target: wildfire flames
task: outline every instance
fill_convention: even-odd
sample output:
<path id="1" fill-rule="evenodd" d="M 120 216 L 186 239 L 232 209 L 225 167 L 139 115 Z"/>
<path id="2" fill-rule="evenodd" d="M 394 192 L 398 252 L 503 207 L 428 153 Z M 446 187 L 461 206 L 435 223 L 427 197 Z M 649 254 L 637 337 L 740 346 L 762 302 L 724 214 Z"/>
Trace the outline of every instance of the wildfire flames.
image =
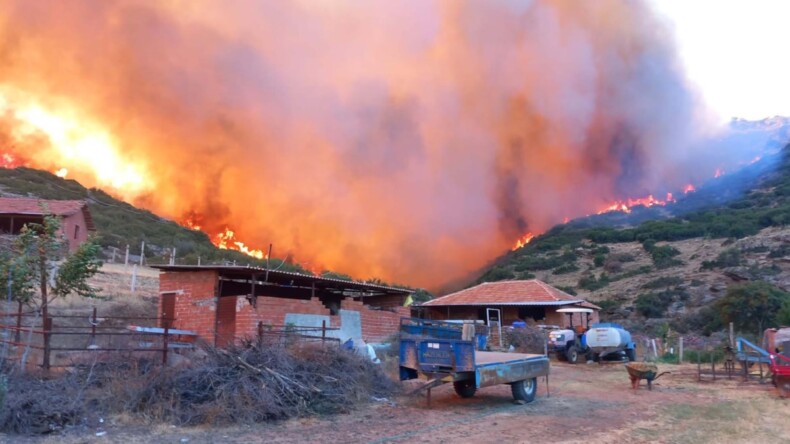
<path id="1" fill-rule="evenodd" d="M 262 259 L 266 258 L 266 254 L 261 250 L 252 249 L 248 247 L 242 242 L 236 239 L 234 231 L 227 228 L 222 232 L 217 234 L 212 240 L 217 247 L 221 249 L 230 249 L 239 251 L 245 254 L 258 259 Z"/>
<path id="2" fill-rule="evenodd" d="M 517 240 L 516 244 L 512 247 L 513 252 L 514 251 L 528 244 L 534 237 L 533 233 L 529 232 Z"/>
<path id="3" fill-rule="evenodd" d="M 472 273 L 529 233 L 540 233 L 567 217 L 604 210 L 629 211 L 635 205 L 665 205 L 672 197 L 629 199 L 634 190 L 672 190 L 704 180 L 701 172 L 734 165 L 738 160 L 714 156 L 700 138 L 724 135 L 706 126 L 705 111 L 680 70 L 671 31 L 646 1 L 515 0 L 504 2 L 357 2 L 353 1 L 159 2 L 109 0 L 97 2 L 40 2 L 4 0 L 0 6 L 0 167 L 29 166 L 59 173 L 207 233 L 218 246 L 265 258 L 264 252 L 249 246 L 272 244 L 295 261 L 364 278 L 374 277 L 419 286 L 434 286 Z"/>

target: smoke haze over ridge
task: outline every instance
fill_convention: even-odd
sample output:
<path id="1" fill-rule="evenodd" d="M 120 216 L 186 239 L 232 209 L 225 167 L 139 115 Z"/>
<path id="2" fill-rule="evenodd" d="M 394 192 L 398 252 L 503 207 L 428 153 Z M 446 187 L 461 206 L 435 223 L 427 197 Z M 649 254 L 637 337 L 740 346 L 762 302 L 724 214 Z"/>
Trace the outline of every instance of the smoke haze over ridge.
<path id="1" fill-rule="evenodd" d="M 593 212 L 614 199 L 678 190 L 686 183 L 709 176 L 715 167 L 697 142 L 706 118 L 678 63 L 671 33 L 642 1 L 521 1 L 483 2 L 441 1 L 359 2 L 327 1 L 151 2 L 114 0 L 62 2 L 0 2 L 0 149 L 44 169 L 68 168 L 69 176 L 178 220 L 195 213 L 200 227 L 212 236 L 230 226 L 245 243 L 261 248 L 272 241 L 279 256 L 287 252 L 310 267 L 431 287 L 475 270 L 511 246 L 525 231 L 541 231 L 567 218 Z"/>

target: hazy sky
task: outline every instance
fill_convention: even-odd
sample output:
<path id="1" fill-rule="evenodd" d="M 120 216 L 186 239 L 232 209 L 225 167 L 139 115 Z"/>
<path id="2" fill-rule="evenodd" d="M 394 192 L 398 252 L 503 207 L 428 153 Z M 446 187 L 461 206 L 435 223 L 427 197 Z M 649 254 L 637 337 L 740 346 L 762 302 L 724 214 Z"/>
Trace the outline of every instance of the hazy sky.
<path id="1" fill-rule="evenodd" d="M 653 0 L 657 10 L 665 14 L 674 25 L 678 44 L 690 78 L 699 89 L 709 106 L 724 119 L 739 117 L 755 119 L 776 115 L 790 116 L 790 27 L 787 23 L 790 12 L 790 0 Z"/>

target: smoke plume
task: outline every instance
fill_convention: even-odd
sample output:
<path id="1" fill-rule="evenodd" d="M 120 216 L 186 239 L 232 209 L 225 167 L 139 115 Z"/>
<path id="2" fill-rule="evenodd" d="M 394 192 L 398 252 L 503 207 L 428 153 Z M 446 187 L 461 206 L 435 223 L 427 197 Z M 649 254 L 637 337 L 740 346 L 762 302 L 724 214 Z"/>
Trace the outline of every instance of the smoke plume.
<path id="1" fill-rule="evenodd" d="M 212 236 L 230 226 L 245 243 L 261 247 L 272 242 L 279 257 L 287 254 L 310 267 L 430 287 L 470 272 L 506 250 L 528 230 L 539 232 L 566 218 L 591 213 L 613 199 L 679 189 L 698 173 L 699 164 L 689 166 L 700 117 L 695 95 L 686 84 L 669 29 L 642 1 L 607 0 L 401 1 L 272 0 L 223 2 L 106 0 L 57 2 L 3 1 L 0 8 L 0 150 L 41 168 L 67 168 L 70 176 L 175 219 L 197 214 L 202 228 Z"/>

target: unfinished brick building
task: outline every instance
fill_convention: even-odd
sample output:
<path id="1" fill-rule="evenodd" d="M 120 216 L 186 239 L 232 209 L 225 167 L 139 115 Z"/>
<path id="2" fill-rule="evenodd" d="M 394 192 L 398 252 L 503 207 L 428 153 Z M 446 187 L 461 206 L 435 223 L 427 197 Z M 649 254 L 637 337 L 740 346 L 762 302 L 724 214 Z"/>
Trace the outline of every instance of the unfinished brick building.
<path id="1" fill-rule="evenodd" d="M 194 331 L 204 340 L 217 345 L 224 345 L 241 338 L 256 336 L 260 324 L 267 326 L 284 326 L 289 324 L 302 327 L 326 327 L 336 329 L 327 334 L 341 340 L 362 338 L 365 342 L 381 342 L 397 332 L 401 317 L 409 316 L 410 308 L 403 306 L 411 291 L 383 286 L 252 267 L 230 266 L 154 266 L 161 270 L 159 312 L 162 319 L 174 319 L 169 327 Z"/>
<path id="2" fill-rule="evenodd" d="M 59 217 L 61 221 L 60 233 L 67 242 L 70 251 L 74 251 L 95 232 L 94 223 L 86 202 L 71 200 L 47 200 L 28 198 L 0 198 L 0 233 L 18 235 L 24 226 L 29 223 L 43 224 L 45 216 L 52 215 Z"/>

